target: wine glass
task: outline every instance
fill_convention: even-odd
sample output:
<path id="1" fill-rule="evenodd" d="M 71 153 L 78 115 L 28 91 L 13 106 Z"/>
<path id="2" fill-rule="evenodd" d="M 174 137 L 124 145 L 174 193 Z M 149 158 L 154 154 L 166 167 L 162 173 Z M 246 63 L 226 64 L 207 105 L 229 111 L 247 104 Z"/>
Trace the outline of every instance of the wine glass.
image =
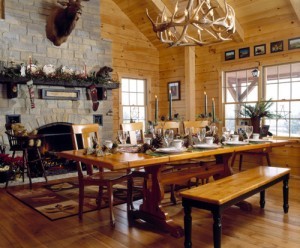
<path id="1" fill-rule="evenodd" d="M 248 142 L 249 140 L 249 139 L 253 132 L 253 126 L 246 126 L 245 128 L 245 132 L 247 136 Z"/>
<path id="2" fill-rule="evenodd" d="M 118 131 L 118 137 L 121 143 L 122 144 L 126 144 L 126 143 L 128 136 L 128 132 L 127 131 L 119 130 Z"/>
<path id="3" fill-rule="evenodd" d="M 206 135 L 206 128 L 200 128 L 198 129 L 197 130 L 197 135 L 198 139 L 200 142 L 201 143 L 202 143 Z"/>
<path id="4" fill-rule="evenodd" d="M 225 138 L 225 142 L 226 141 L 229 139 L 230 135 L 230 129 L 229 129 L 226 127 L 222 127 L 222 132 Z"/>
<path id="5" fill-rule="evenodd" d="M 164 131 L 164 138 L 167 145 L 168 148 L 169 146 L 173 140 L 174 136 L 174 131 L 171 129 L 167 129 L 165 130 Z"/>

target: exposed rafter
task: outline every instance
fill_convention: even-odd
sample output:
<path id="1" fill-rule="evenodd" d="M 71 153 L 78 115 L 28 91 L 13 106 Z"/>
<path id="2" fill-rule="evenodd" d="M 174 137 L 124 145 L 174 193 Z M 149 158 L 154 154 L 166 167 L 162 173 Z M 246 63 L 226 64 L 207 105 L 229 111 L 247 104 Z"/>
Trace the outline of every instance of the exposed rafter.
<path id="1" fill-rule="evenodd" d="M 290 0 L 292 6 L 296 14 L 299 21 L 300 21 L 300 0 Z"/>

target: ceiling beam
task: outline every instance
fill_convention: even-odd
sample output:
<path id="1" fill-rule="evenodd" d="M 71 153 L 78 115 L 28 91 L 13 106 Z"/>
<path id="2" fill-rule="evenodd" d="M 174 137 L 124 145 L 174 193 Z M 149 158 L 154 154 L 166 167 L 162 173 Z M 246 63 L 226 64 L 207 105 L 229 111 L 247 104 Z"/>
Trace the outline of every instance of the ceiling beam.
<path id="1" fill-rule="evenodd" d="M 290 2 L 294 10 L 299 21 L 300 21 L 300 0 L 290 0 Z"/>

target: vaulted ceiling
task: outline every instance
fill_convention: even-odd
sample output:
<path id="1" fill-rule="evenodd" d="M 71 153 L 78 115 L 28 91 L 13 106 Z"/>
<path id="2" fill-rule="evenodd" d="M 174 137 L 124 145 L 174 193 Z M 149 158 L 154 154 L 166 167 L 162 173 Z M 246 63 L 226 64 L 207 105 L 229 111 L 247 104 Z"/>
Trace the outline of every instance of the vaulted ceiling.
<path id="1" fill-rule="evenodd" d="M 247 38 L 273 32 L 279 31 L 282 29 L 300 26 L 300 0 L 227 0 L 227 3 L 231 5 L 235 11 L 236 15 L 236 24 L 237 30 L 231 42 L 241 42 Z M 172 13 L 177 1 L 177 0 L 113 0 L 139 29 L 157 48 L 164 46 L 158 39 L 152 29 L 152 26 L 146 15 L 146 9 L 148 9 L 151 17 L 155 20 L 157 15 L 165 8 Z M 178 0 L 178 3 L 179 8 L 185 8 L 187 4 L 188 0 Z M 221 7 L 219 12 L 224 4 L 224 0 L 211 0 L 212 4 L 215 1 L 219 2 Z"/>

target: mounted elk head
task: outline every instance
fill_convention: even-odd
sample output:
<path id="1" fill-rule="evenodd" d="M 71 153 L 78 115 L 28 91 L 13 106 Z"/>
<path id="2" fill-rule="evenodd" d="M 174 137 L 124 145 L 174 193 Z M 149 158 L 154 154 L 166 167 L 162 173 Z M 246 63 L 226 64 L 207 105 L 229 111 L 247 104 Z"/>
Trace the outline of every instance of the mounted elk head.
<path id="1" fill-rule="evenodd" d="M 59 5 L 54 7 L 51 11 L 48 17 L 46 25 L 46 35 L 49 40 L 52 41 L 55 46 L 59 46 L 66 41 L 68 37 L 71 33 L 75 26 L 82 12 L 82 8 L 81 1 L 90 1 L 88 0 L 70 0 L 68 1 L 56 1 Z"/>

